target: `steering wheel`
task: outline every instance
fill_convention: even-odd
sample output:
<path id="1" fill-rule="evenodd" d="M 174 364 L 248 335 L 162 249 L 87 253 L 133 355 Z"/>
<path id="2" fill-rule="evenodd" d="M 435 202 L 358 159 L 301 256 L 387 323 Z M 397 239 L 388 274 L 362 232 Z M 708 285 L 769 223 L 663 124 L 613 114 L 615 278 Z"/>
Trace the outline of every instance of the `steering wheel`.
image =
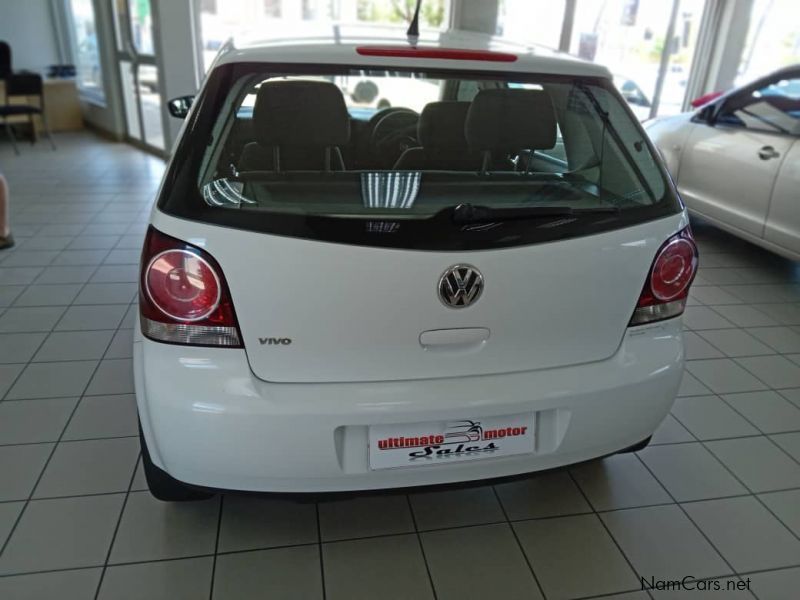
<path id="1" fill-rule="evenodd" d="M 390 108 L 377 112 L 367 125 L 372 127 L 369 144 L 370 150 L 379 158 L 382 165 L 393 165 L 403 152 L 408 148 L 418 146 L 417 133 L 417 126 L 419 119 L 419 114 L 411 109 L 403 108 Z"/>

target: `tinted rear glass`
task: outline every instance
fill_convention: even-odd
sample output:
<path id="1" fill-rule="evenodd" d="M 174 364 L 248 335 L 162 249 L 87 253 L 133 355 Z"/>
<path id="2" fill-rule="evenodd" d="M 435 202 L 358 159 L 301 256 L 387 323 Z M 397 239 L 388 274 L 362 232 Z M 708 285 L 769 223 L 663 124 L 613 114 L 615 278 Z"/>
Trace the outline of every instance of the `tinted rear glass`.
<path id="1" fill-rule="evenodd" d="M 301 66 L 244 65 L 219 67 L 213 73 L 179 147 L 160 206 L 167 212 L 215 223 L 279 234 L 356 244 L 427 249 L 481 248 L 533 243 L 621 227 L 678 212 L 680 208 L 643 133 L 609 81 L 568 77 L 404 70 L 329 69 Z"/>

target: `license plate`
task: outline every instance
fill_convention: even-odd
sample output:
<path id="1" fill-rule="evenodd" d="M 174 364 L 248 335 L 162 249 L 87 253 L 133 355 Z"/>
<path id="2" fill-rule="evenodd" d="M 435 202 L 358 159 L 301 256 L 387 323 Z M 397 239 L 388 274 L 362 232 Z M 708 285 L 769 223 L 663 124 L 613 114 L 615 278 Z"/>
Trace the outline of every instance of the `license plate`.
<path id="1" fill-rule="evenodd" d="M 378 425 L 369 427 L 369 465 L 372 470 L 403 467 L 444 464 L 529 453 L 534 451 L 534 413 L 525 413 L 514 415 L 474 419 L 394 425 Z"/>

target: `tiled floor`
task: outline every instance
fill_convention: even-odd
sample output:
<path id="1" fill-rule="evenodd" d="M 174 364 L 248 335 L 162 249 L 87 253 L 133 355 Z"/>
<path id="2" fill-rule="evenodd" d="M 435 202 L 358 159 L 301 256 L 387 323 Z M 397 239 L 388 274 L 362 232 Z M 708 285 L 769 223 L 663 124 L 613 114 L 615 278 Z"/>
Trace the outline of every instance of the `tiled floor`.
<path id="1" fill-rule="evenodd" d="M 0 168 L 11 182 L 16 250 L 0 252 L 0 591 L 2 599 L 217 599 L 283 598 L 345 600 L 369 599 L 566 598 L 761 598 L 800 598 L 800 270 L 797 266 L 706 226 L 697 227 L 703 262 L 686 316 L 688 369 L 676 407 L 646 450 L 494 487 L 301 503 L 289 500 L 230 496 L 187 505 L 165 505 L 149 497 L 140 470 L 130 359 L 137 257 L 152 194 L 164 166 L 128 147 L 85 136 L 58 136 L 58 151 L 22 146 L 23 157 L 15 159 L 6 143 L 0 143 Z M 750 580 L 752 592 L 642 593 L 639 577 L 678 578 L 686 575 L 721 582 Z"/>

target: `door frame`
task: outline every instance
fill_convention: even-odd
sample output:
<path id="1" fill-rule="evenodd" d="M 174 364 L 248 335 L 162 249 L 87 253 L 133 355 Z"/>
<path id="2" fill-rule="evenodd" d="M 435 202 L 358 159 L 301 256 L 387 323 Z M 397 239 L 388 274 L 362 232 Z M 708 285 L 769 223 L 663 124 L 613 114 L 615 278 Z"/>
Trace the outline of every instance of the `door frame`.
<path id="1" fill-rule="evenodd" d="M 153 54 L 140 53 L 133 41 L 133 22 L 130 12 L 130 0 L 110 0 L 112 5 L 112 14 L 115 44 L 114 49 L 115 70 L 121 68 L 123 61 L 130 63 L 133 91 L 139 129 L 137 138 L 128 129 L 127 107 L 125 100 L 125 87 L 120 77 L 119 86 L 122 110 L 125 114 L 125 140 L 132 145 L 164 158 L 168 157 L 167 146 L 167 118 L 163 96 L 162 76 L 163 68 L 159 59 L 161 53 L 158 0 L 149 0 L 152 24 Z M 139 69 L 141 65 L 152 66 L 156 71 L 158 92 L 162 98 L 159 108 L 162 134 L 165 147 L 161 148 L 148 142 L 145 130 L 144 115 L 139 78 Z M 118 7 L 120 2 L 125 4 L 125 12 L 121 15 Z"/>

